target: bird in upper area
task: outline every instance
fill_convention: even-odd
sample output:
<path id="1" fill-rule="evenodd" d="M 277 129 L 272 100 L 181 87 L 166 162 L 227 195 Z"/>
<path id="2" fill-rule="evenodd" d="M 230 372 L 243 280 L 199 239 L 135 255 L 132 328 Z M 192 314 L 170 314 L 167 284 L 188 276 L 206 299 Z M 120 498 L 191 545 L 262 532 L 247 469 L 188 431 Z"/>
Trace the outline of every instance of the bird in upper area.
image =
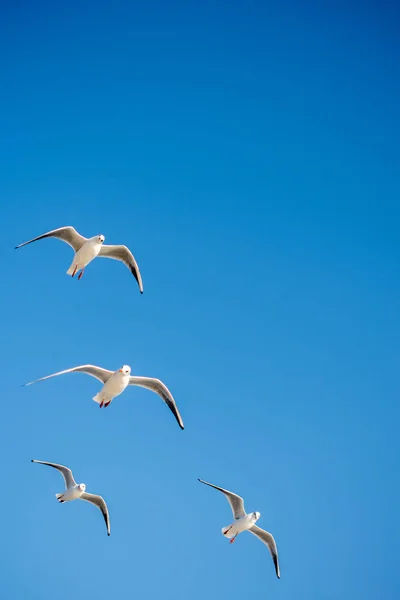
<path id="1" fill-rule="evenodd" d="M 55 494 L 58 501 L 61 503 L 67 502 L 78 499 L 84 500 L 91 503 L 99 508 L 103 515 L 107 529 L 107 534 L 110 535 L 110 522 L 108 510 L 106 503 L 102 497 L 97 495 L 87 493 L 85 483 L 77 484 L 74 479 L 72 472 L 69 468 L 59 464 L 36 460 L 32 460 L 31 462 L 46 465 L 54 468 L 60 471 L 64 479 L 66 488 L 64 492 L 62 493 Z"/>
<path id="2" fill-rule="evenodd" d="M 131 376 L 131 367 L 127 365 L 123 365 L 120 369 L 114 372 L 94 365 L 82 365 L 55 373 L 41 378 L 25 384 L 25 386 L 60 375 L 73 372 L 82 372 L 98 379 L 104 384 L 100 392 L 93 397 L 94 401 L 100 404 L 100 408 L 109 406 L 113 399 L 118 396 L 130 385 L 139 386 L 150 390 L 158 394 L 168 406 L 174 415 L 181 429 L 184 430 L 184 425 L 175 401 L 171 393 L 162 381 L 155 378 Z"/>
<path id="3" fill-rule="evenodd" d="M 23 243 L 15 247 L 16 249 L 41 239 L 53 237 L 62 240 L 71 246 L 75 252 L 74 258 L 66 274 L 73 276 L 79 271 L 78 279 L 81 279 L 85 268 L 92 260 L 98 256 L 122 261 L 130 270 L 137 281 L 139 286 L 140 292 L 143 293 L 143 287 L 142 280 L 138 266 L 130 250 L 125 245 L 104 245 L 105 238 L 104 235 L 97 235 L 91 238 L 87 238 L 81 235 L 71 226 L 66 226 L 51 231 Z"/>
<path id="4" fill-rule="evenodd" d="M 230 539 L 230 543 L 234 542 L 238 534 L 244 531 L 248 531 L 259 538 L 268 548 L 274 562 L 277 577 L 280 578 L 280 572 L 278 560 L 278 554 L 275 540 L 271 534 L 255 525 L 255 524 L 261 516 L 259 512 L 254 512 L 247 514 L 245 511 L 243 498 L 229 491 L 200 479 L 199 481 L 222 492 L 226 497 L 231 507 L 235 522 L 221 529 L 222 533 L 225 537 Z"/>

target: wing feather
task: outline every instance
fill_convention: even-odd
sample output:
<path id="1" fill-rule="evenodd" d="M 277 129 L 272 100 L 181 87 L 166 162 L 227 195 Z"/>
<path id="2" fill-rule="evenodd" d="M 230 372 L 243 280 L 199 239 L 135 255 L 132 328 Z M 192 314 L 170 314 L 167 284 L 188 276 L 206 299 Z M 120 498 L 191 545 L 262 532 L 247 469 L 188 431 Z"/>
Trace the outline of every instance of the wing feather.
<path id="1" fill-rule="evenodd" d="M 141 276 L 138 265 L 130 250 L 124 245 L 105 245 L 103 244 L 101 248 L 100 252 L 98 256 L 118 260 L 124 263 L 128 267 L 135 278 L 139 286 L 140 292 L 143 293 L 143 285 Z"/>
<path id="2" fill-rule="evenodd" d="M 223 493 L 227 499 L 231 507 L 233 515 L 236 520 L 241 518 L 246 515 L 244 507 L 244 503 L 243 498 L 227 490 L 207 482 L 203 480 L 199 479 L 199 481 Z"/>
<path id="3" fill-rule="evenodd" d="M 255 525 L 253 525 L 249 530 L 252 534 L 259 538 L 268 548 L 274 562 L 277 577 L 280 578 L 280 571 L 278 559 L 278 553 L 276 544 L 272 534 L 262 529 Z"/>
<path id="4" fill-rule="evenodd" d="M 88 239 L 82 236 L 71 226 L 66 226 L 51 231 L 34 238 L 15 247 L 17 249 L 22 247 L 33 242 L 50 237 L 54 237 L 63 241 L 70 245 L 76 253 Z"/>
<path id="5" fill-rule="evenodd" d="M 175 401 L 171 393 L 165 384 L 158 379 L 154 378 L 142 377 L 131 376 L 129 384 L 145 388 L 150 390 L 158 394 L 167 405 L 170 409 L 174 415 L 179 425 L 182 430 L 184 429 L 184 424 Z"/>
<path id="6" fill-rule="evenodd" d="M 65 483 L 67 489 L 76 485 L 72 472 L 69 468 L 59 464 L 42 461 L 36 460 L 33 459 L 31 462 L 46 465 L 59 470 L 62 475 L 64 479 Z"/>
<path id="7" fill-rule="evenodd" d="M 81 372 L 89 375 L 96 378 L 104 384 L 111 376 L 114 372 L 92 365 L 83 365 L 61 371 L 38 379 L 24 384 L 24 386 L 28 386 L 40 381 L 42 381 L 56 376 L 73 372 Z"/>
<path id="8" fill-rule="evenodd" d="M 104 520 L 106 524 L 107 530 L 108 535 L 110 535 L 110 521 L 109 514 L 106 502 L 101 496 L 88 493 L 84 492 L 80 498 L 80 499 L 91 503 L 96 506 L 101 510 Z"/>

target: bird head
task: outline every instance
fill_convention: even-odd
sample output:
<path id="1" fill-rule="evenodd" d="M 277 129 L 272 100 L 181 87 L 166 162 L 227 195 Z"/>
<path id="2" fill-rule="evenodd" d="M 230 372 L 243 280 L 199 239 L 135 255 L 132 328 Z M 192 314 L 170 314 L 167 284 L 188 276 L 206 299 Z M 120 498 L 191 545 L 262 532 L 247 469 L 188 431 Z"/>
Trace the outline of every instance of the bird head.
<path id="1" fill-rule="evenodd" d="M 125 375 L 130 375 L 131 371 L 131 367 L 127 365 L 123 365 L 119 370 L 119 372 L 124 374 Z"/>
<path id="2" fill-rule="evenodd" d="M 257 521 L 260 517 L 261 516 L 260 512 L 253 512 L 253 517 L 254 521 Z"/>
<path id="3" fill-rule="evenodd" d="M 81 492 L 85 492 L 86 488 L 86 485 L 82 483 L 81 482 L 78 487 Z"/>
<path id="4" fill-rule="evenodd" d="M 102 244 L 105 240 L 105 236 L 101 234 L 97 236 L 97 238 L 98 242 Z"/>

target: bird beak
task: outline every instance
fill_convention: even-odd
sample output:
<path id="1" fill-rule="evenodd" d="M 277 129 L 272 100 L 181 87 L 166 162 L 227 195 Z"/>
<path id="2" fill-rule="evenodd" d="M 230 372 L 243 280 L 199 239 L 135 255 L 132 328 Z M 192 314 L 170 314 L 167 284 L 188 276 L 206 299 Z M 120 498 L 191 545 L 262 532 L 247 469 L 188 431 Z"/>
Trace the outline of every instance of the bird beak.
<path id="1" fill-rule="evenodd" d="M 123 369 L 119 369 L 119 372 L 122 373 L 123 371 Z"/>

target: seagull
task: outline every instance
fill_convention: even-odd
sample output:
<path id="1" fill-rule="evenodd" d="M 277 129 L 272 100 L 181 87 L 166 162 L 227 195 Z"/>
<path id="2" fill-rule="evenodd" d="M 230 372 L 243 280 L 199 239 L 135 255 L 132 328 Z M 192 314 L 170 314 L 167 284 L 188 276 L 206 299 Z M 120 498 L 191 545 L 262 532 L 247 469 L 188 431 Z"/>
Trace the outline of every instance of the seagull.
<path id="1" fill-rule="evenodd" d="M 143 293 L 143 287 L 142 280 L 138 266 L 130 250 L 125 245 L 104 245 L 105 238 L 102 234 L 87 238 L 81 235 L 71 226 L 65 226 L 51 231 L 34 238 L 15 247 L 16 249 L 41 239 L 53 237 L 62 240 L 71 246 L 75 252 L 74 258 L 66 274 L 73 276 L 79 271 L 78 280 L 82 277 L 86 266 L 97 256 L 109 258 L 121 261 L 128 267 L 137 281 L 139 286 L 140 292 Z"/>
<path id="2" fill-rule="evenodd" d="M 78 499 L 84 500 L 93 504 L 101 510 L 106 524 L 108 537 L 110 535 L 110 522 L 108 510 L 106 503 L 102 497 L 97 495 L 86 493 L 86 485 L 82 483 L 78 485 L 75 481 L 71 470 L 65 466 L 59 464 L 35 460 L 30 462 L 46 465 L 54 468 L 60 471 L 64 479 L 66 488 L 65 492 L 61 493 L 55 494 L 58 501 L 62 503 Z"/>
<path id="3" fill-rule="evenodd" d="M 222 528 L 222 534 L 226 537 L 230 539 L 230 543 L 234 542 L 238 534 L 244 531 L 248 531 L 260 539 L 268 548 L 274 562 L 277 577 L 280 578 L 280 572 L 278 560 L 278 554 L 275 540 L 271 534 L 255 525 L 255 524 L 261 516 L 259 512 L 254 512 L 247 514 L 245 511 L 243 498 L 229 491 L 200 479 L 199 481 L 222 492 L 227 499 L 231 507 L 235 522 L 228 526 Z"/>
<path id="4" fill-rule="evenodd" d="M 168 406 L 174 415 L 181 429 L 184 430 L 184 425 L 173 396 L 163 382 L 155 378 L 131 376 L 131 367 L 124 364 L 121 368 L 114 372 L 94 365 L 83 365 L 61 371 L 41 378 L 25 384 L 25 386 L 60 375 L 73 372 L 81 372 L 96 378 L 104 384 L 101 390 L 92 399 L 99 404 L 100 408 L 109 406 L 113 399 L 121 394 L 129 385 L 133 385 L 145 388 L 157 393 Z"/>

